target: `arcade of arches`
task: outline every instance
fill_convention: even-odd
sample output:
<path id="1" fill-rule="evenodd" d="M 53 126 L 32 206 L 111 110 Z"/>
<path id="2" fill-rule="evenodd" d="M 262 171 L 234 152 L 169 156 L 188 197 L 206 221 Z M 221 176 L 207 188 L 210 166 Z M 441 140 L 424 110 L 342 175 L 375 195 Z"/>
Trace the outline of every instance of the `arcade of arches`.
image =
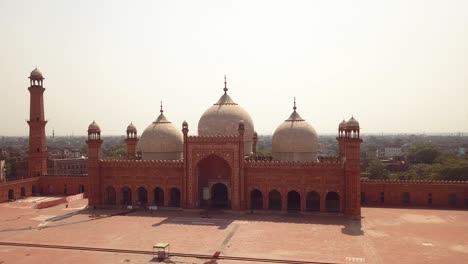
<path id="1" fill-rule="evenodd" d="M 139 206 L 143 207 L 153 205 L 171 207 L 180 207 L 181 203 L 181 194 L 179 188 L 174 187 L 169 189 L 169 191 L 167 191 L 168 197 L 164 197 L 166 192 L 162 187 L 146 188 L 142 186 L 133 189 L 127 186 L 122 187 L 117 189 L 112 186 L 107 186 L 104 193 L 103 204 L 108 207 L 121 206 Z"/>
<path id="2" fill-rule="evenodd" d="M 283 194 L 274 189 L 266 193 L 266 195 L 258 189 L 254 189 L 250 191 L 250 210 L 257 210 L 286 211 L 295 212 L 293 211 L 324 212 L 337 213 L 342 211 L 342 202 L 340 196 L 337 192 L 331 191 L 327 192 L 325 196 L 321 196 L 318 192 L 314 191 L 306 192 L 305 193 L 292 190 Z"/>

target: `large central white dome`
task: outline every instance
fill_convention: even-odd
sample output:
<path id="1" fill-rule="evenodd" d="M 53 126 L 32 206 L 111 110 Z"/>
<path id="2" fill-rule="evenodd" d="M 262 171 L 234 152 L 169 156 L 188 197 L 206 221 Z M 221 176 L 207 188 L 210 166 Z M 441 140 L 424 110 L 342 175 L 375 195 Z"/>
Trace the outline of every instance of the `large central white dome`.
<path id="1" fill-rule="evenodd" d="M 214 105 L 207 109 L 201 117 L 198 124 L 198 136 L 233 136 L 238 135 L 238 129 L 239 121 L 243 119 L 245 127 L 244 138 L 245 143 L 244 148 L 244 153 L 247 155 L 251 153 L 254 128 L 253 122 L 249 114 L 241 107 L 231 99 L 231 98 L 227 93 L 227 89 L 225 85 L 224 92 L 225 92 L 218 101 Z"/>

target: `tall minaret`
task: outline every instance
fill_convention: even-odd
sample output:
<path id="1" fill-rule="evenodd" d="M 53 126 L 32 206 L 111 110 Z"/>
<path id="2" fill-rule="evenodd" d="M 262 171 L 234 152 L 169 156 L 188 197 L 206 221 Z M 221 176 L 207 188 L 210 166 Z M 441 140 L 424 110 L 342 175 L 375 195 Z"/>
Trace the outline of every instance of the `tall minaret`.
<path id="1" fill-rule="evenodd" d="M 43 94 L 45 90 L 43 87 L 43 77 L 41 72 L 36 68 L 31 73 L 29 78 L 30 80 L 30 86 L 28 89 L 30 93 L 30 117 L 28 123 L 30 129 L 29 132 L 29 177 L 38 177 L 47 174 L 47 151 L 45 131 L 45 127 L 47 122 L 45 119 Z"/>
<path id="2" fill-rule="evenodd" d="M 87 194 L 88 198 L 88 203 L 91 208 L 96 208 L 100 206 L 102 202 L 101 191 L 101 180 L 99 172 L 100 170 L 100 161 L 102 156 L 102 152 L 101 147 L 103 142 L 101 139 L 101 131 L 99 125 L 94 121 L 88 126 L 88 139 L 86 142 L 88 146 L 88 170 L 89 186 Z"/>

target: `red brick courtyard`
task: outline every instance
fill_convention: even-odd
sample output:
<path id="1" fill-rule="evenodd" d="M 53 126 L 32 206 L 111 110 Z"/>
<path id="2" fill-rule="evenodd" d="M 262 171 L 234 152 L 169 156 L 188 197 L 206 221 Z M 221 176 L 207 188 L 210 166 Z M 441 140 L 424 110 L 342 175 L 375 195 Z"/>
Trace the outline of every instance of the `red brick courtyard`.
<path id="1" fill-rule="evenodd" d="M 147 211 L 136 211 L 120 216 L 121 210 L 90 210 L 85 208 L 87 200 L 79 200 L 69 204 L 68 208 L 63 205 L 45 209 L 33 209 L 20 202 L 0 204 L 0 263 L 151 263 L 157 261 L 151 254 L 153 244 L 160 242 L 169 242 L 172 255 L 166 263 L 290 263 L 294 261 L 302 263 L 468 263 L 468 211 L 416 209 L 362 208 L 362 222 L 331 215 L 267 214 L 238 214 L 210 212 L 207 219 L 201 212 L 173 211 L 158 211 L 152 214 Z M 218 252 L 220 259 L 211 259 Z"/>

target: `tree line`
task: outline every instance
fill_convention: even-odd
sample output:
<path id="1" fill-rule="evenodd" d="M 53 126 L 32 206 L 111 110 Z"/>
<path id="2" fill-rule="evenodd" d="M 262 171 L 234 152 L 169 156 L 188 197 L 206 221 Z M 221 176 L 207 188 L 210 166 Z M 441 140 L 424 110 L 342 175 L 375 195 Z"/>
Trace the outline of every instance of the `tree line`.
<path id="1" fill-rule="evenodd" d="M 435 146 L 428 144 L 417 144 L 419 145 L 414 145 L 410 148 L 406 158 L 406 161 L 409 165 L 407 170 L 396 172 L 389 171 L 381 161 L 376 159 L 371 161 L 367 170 L 370 179 L 390 179 L 413 180 L 438 180 L 461 181 L 468 181 L 468 158 L 458 156 L 444 152 Z"/>

